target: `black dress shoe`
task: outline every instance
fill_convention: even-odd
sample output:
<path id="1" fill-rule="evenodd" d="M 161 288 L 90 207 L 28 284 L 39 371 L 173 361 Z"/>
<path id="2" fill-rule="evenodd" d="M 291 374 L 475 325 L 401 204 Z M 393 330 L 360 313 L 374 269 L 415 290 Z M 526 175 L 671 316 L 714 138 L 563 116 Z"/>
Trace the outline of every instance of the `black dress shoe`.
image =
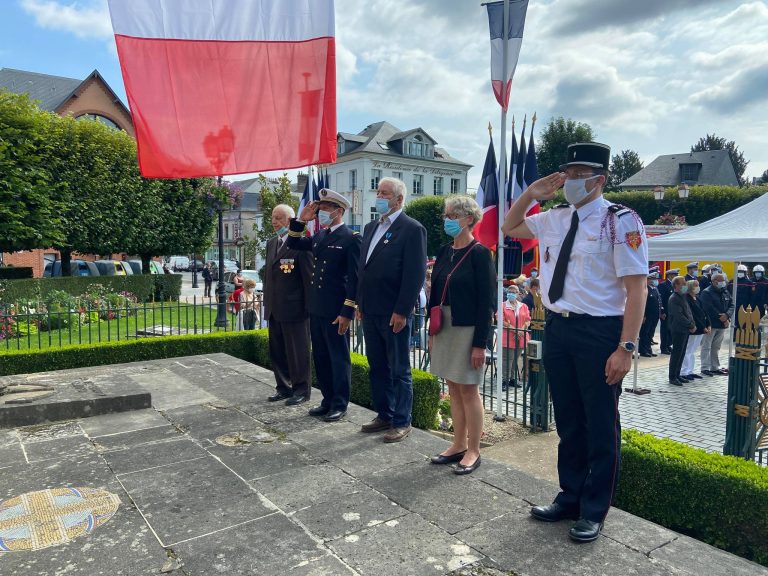
<path id="1" fill-rule="evenodd" d="M 324 416 L 329 413 L 329 409 L 322 406 L 322 405 L 313 408 L 308 411 L 309 416 L 318 417 Z"/>
<path id="2" fill-rule="evenodd" d="M 552 503 L 552 504 L 544 506 L 534 506 L 529 513 L 538 520 L 549 522 L 555 522 L 566 519 L 575 520 L 579 517 L 578 510 L 567 508 L 556 502 Z"/>
<path id="3" fill-rule="evenodd" d="M 286 400 L 285 404 L 289 406 L 293 406 L 301 404 L 305 402 L 309 399 L 307 395 L 296 395 L 292 396 Z"/>
<path id="4" fill-rule="evenodd" d="M 708 370 L 702 370 L 702 374 L 707 375 L 705 376 L 711 377 L 714 375 L 712 371 Z"/>
<path id="5" fill-rule="evenodd" d="M 654 356 L 653 354 L 645 352 L 638 354 L 642 357 L 644 357 L 649 358 Z"/>
<path id="6" fill-rule="evenodd" d="M 448 455 L 443 455 L 439 454 L 430 458 L 430 463 L 440 465 L 450 463 L 459 462 L 463 457 L 466 452 L 466 450 Z"/>
<path id="7" fill-rule="evenodd" d="M 689 375 L 688 374 L 689 378 L 699 379 L 703 379 L 703 377 L 699 374 L 698 374 L 693 373 Z"/>
<path id="8" fill-rule="evenodd" d="M 670 379 L 669 382 L 670 385 L 679 386 L 683 386 L 683 381 L 676 378 L 672 379 Z"/>
<path id="9" fill-rule="evenodd" d="M 283 400 L 291 397 L 291 395 L 278 392 L 272 396 L 268 397 L 268 401 L 271 402 L 275 402 Z"/>
<path id="10" fill-rule="evenodd" d="M 686 382 L 691 382 L 695 379 L 692 376 L 688 375 L 681 375 L 678 377 L 681 381 Z"/>
<path id="11" fill-rule="evenodd" d="M 323 417 L 323 420 L 327 422 L 333 422 L 337 421 L 341 419 L 346 415 L 346 411 L 339 410 L 335 410 L 330 412 Z"/>
<path id="12" fill-rule="evenodd" d="M 662 349 L 661 354 L 667 355 L 671 355 L 671 351 L 669 350 L 663 350 Z"/>
<path id="13" fill-rule="evenodd" d="M 584 543 L 593 541 L 597 539 L 602 528 L 603 524 L 599 522 L 595 522 L 582 518 L 581 517 L 569 531 L 570 538 L 575 541 Z"/>
<path id="14" fill-rule="evenodd" d="M 456 467 L 453 471 L 455 475 L 466 475 L 471 473 L 479 467 L 481 463 L 481 458 L 479 455 L 472 464 L 468 465 L 463 465 L 459 462 Z"/>

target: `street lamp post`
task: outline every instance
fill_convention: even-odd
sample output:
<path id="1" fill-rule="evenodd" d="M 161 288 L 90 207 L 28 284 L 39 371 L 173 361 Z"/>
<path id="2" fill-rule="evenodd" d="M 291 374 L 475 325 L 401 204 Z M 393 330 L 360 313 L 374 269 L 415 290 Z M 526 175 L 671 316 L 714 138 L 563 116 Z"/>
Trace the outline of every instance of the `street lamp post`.
<path id="1" fill-rule="evenodd" d="M 194 289 L 199 288 L 198 281 L 197 269 L 196 258 L 196 254 L 193 253 L 192 264 L 192 288 Z"/>
<path id="2" fill-rule="evenodd" d="M 226 328 L 228 323 L 226 307 L 226 294 L 224 282 L 224 249 L 223 226 L 223 207 L 221 201 L 217 207 L 218 223 L 218 273 L 217 296 L 217 316 L 215 322 L 215 327 L 222 327 Z M 222 176 L 218 176 L 218 185 L 222 186 Z"/>
<path id="3" fill-rule="evenodd" d="M 653 192 L 655 200 L 661 205 L 665 207 L 670 212 L 680 203 L 686 201 L 689 196 L 690 192 L 688 185 L 685 183 L 680 183 L 677 191 L 679 200 L 674 199 L 667 201 L 665 199 L 665 191 L 662 186 L 658 185 L 654 188 Z"/>
<path id="4" fill-rule="evenodd" d="M 236 241 L 236 245 L 238 249 L 238 264 L 240 268 L 245 268 L 243 261 L 243 247 L 246 242 L 242 237 L 238 237 Z"/>

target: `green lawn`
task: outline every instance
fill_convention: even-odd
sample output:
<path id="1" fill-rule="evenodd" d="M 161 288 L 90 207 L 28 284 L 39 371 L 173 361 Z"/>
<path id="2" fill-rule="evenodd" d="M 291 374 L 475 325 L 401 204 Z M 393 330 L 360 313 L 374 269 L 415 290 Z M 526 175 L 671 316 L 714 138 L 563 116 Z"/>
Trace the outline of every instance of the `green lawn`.
<path id="1" fill-rule="evenodd" d="M 174 302 L 142 305 L 134 316 L 122 315 L 118 318 L 91 323 L 78 323 L 79 316 L 75 313 L 69 316 L 71 321 L 65 328 L 48 331 L 41 331 L 20 337 L 0 340 L 0 355 L 4 351 L 54 348 L 70 344 L 82 344 L 148 337 L 138 332 L 150 329 L 154 326 L 165 326 L 164 331 L 177 334 L 181 331 L 215 332 L 226 330 L 213 325 L 216 318 L 216 307 L 200 304 L 196 305 L 184 303 Z M 235 329 L 235 316 L 228 311 L 228 319 L 227 332 Z M 18 322 L 25 323 L 28 319 L 34 322 L 39 317 L 35 315 L 15 317 Z"/>

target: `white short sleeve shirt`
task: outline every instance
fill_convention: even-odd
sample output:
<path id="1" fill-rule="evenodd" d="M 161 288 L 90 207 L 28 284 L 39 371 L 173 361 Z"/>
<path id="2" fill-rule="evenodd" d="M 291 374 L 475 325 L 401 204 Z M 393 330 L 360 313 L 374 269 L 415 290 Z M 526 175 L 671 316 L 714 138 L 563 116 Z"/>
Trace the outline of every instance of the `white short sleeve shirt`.
<path id="1" fill-rule="evenodd" d="M 526 218 L 525 223 L 539 241 L 540 276 L 542 300 L 547 308 L 556 312 L 570 312 L 588 314 L 594 316 L 623 316 L 626 302 L 626 293 L 621 277 L 636 275 L 647 276 L 648 270 L 647 238 L 640 218 L 631 209 L 623 208 L 614 213 L 608 210 L 613 204 L 601 196 L 577 210 L 579 217 L 579 224 L 567 269 L 563 296 L 553 304 L 549 300 L 548 293 L 561 245 L 569 230 L 574 206 L 557 207 Z"/>

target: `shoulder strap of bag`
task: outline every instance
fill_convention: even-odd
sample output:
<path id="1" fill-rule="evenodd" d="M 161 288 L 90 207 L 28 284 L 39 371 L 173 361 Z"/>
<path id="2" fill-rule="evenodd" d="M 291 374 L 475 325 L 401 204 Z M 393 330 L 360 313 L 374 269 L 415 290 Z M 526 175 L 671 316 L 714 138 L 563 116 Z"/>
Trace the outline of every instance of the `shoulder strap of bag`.
<path id="1" fill-rule="evenodd" d="M 456 271 L 461 264 L 474 249 L 479 243 L 475 240 L 471 247 L 464 255 L 459 261 L 456 265 L 447 276 L 443 291 L 441 296 L 440 305 L 442 305 L 445 299 L 449 283 L 453 273 Z"/>

